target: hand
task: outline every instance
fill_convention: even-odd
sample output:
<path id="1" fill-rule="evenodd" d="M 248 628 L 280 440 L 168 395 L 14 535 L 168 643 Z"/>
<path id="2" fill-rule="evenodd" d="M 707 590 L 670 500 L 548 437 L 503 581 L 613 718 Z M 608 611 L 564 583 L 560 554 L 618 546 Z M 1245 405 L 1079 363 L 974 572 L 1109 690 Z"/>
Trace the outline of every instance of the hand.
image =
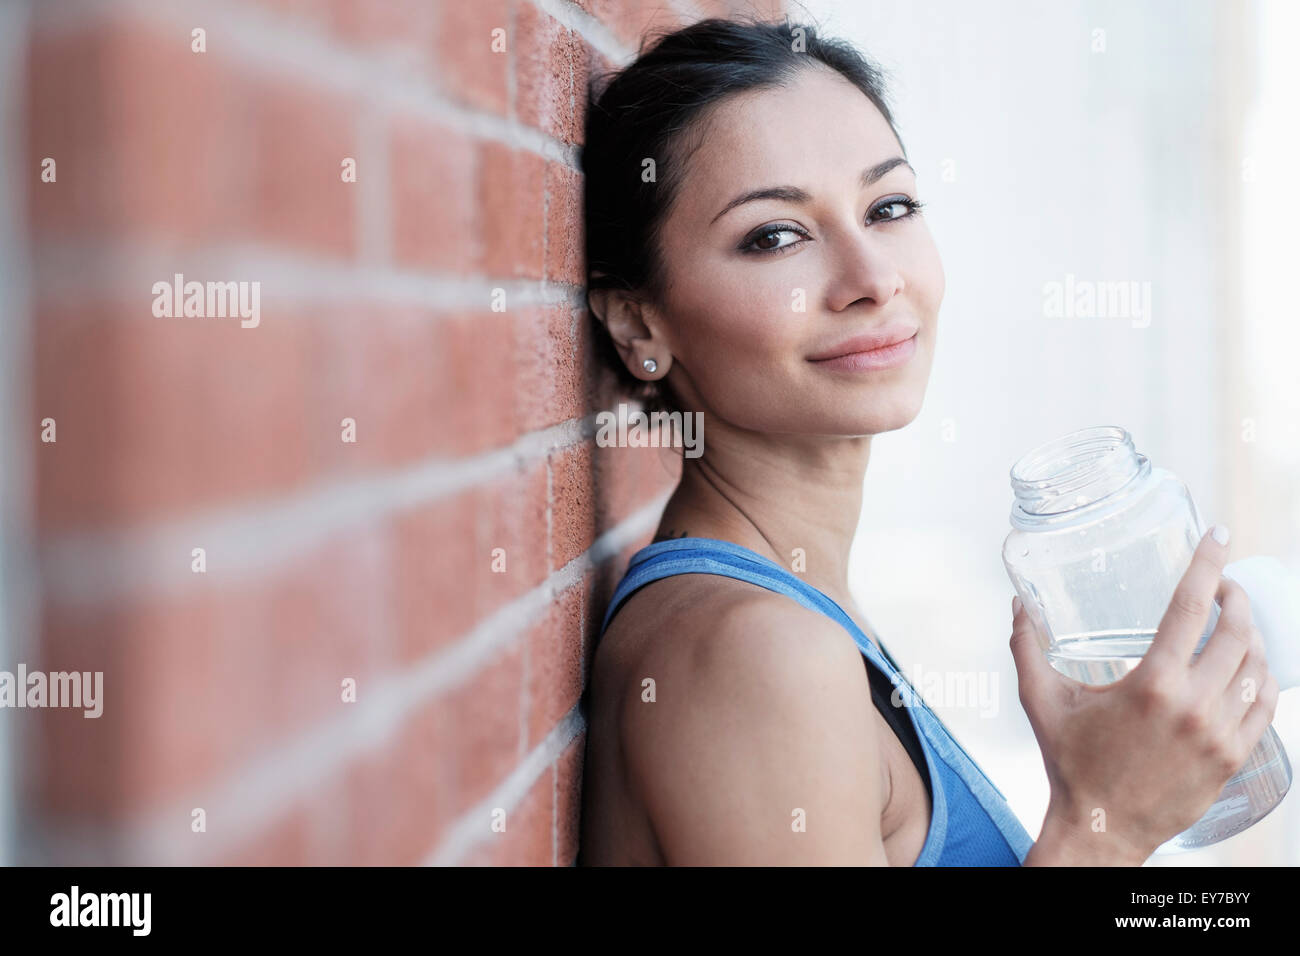
<path id="1" fill-rule="evenodd" d="M 1249 600 L 1241 586 L 1221 575 L 1228 556 L 1225 532 L 1223 544 L 1208 533 L 1198 547 L 1167 608 L 1148 651 L 1135 669 L 1114 683 L 1098 686 L 1077 682 L 1057 672 L 1044 657 L 1037 629 L 1017 599 L 1010 644 L 1018 672 L 1020 697 L 1042 753 L 1052 792 L 1043 833 L 1070 846 L 1070 855 L 1095 862 L 1139 863 L 1158 847 L 1199 820 L 1247 758 L 1273 719 L 1279 689 L 1268 669 L 1261 636 L 1251 621 Z M 1199 654 L 1195 653 L 1216 598 L 1222 611 L 1214 631 Z"/>

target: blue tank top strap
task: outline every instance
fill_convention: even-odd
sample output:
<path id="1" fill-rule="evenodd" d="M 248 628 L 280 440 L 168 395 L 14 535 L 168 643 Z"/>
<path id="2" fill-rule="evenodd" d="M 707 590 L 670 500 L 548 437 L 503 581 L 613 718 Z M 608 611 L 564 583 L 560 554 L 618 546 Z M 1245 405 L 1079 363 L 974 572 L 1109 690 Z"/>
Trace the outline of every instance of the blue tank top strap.
<path id="1" fill-rule="evenodd" d="M 931 825 L 915 866 L 1015 866 L 1020 864 L 1034 842 L 1011 810 L 1005 798 L 964 750 L 890 659 L 835 601 L 774 561 L 733 542 L 704 537 L 684 537 L 654 542 L 634 554 L 610 601 L 601 625 L 602 636 L 622 603 L 644 584 L 677 574 L 706 573 L 741 579 L 792 598 L 802 605 L 832 618 L 845 628 L 868 661 L 887 676 L 903 702 L 926 755 L 932 796 Z"/>

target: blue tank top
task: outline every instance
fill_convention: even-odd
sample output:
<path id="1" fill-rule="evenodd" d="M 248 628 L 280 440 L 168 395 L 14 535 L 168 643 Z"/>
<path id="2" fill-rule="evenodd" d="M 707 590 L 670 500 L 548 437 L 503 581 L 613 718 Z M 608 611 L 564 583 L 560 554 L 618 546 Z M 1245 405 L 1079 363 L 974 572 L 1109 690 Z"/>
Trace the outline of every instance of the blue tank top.
<path id="1" fill-rule="evenodd" d="M 809 609 L 821 612 L 845 627 L 870 665 L 884 673 L 899 693 L 919 740 L 928 770 L 932 809 L 929 831 L 914 866 L 1019 866 L 1034 841 L 1018 821 L 1004 797 L 979 768 L 887 656 L 880 651 L 835 601 L 774 561 L 733 542 L 701 537 L 685 537 L 655 542 L 634 554 L 602 621 L 601 635 L 622 603 L 638 588 L 655 580 L 683 573 L 709 573 L 743 580 L 790 597 Z"/>

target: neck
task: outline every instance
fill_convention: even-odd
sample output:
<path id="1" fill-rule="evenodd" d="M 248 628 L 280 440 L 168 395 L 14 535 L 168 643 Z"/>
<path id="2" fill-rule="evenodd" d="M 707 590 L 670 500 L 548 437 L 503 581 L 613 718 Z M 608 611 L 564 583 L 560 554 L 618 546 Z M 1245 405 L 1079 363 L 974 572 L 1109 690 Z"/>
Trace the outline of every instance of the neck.
<path id="1" fill-rule="evenodd" d="M 870 452 L 871 436 L 839 437 L 756 433 L 714 425 L 702 457 L 683 459 L 681 481 L 666 507 L 655 540 L 686 536 L 719 538 L 747 547 L 792 571 L 833 598 L 851 602 L 848 587 L 848 558 L 862 503 L 862 487 Z M 796 570 L 796 549 L 802 549 L 802 571 Z"/>

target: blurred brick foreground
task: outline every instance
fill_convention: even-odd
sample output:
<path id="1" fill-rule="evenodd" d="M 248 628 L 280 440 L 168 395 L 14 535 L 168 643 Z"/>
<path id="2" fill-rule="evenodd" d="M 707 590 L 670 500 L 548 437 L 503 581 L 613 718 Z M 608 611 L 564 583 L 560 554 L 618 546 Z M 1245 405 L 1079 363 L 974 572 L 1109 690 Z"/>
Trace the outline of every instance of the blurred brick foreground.
<path id="1" fill-rule="evenodd" d="M 15 635 L 1 669 L 103 671 L 104 714 L 93 720 L 74 710 L 0 710 L 15 749 L 17 862 L 237 864 L 570 864 L 575 859 L 585 726 L 579 704 L 601 611 L 631 552 L 647 543 L 679 466 L 671 451 L 594 447 L 594 412 L 618 404 L 609 376 L 591 371 L 582 284 L 579 148 L 588 73 L 630 60 L 643 30 L 736 10 L 768 15 L 780 4 L 694 0 L 408 0 L 20 3 L 12 119 L 28 227 L 26 308 L 5 319 L 25 328 L 20 440 L 6 443 L 2 467 L 29 487 L 23 513 L 29 553 L 28 629 Z M 155 317 L 151 287 L 180 273 L 187 281 L 260 282 L 260 324 L 244 328 L 237 317 Z M 45 418 L 55 419 L 57 442 L 40 441 Z M 495 27 L 505 29 L 506 52 L 490 50 Z M 490 309 L 494 289 L 506 290 L 507 311 Z M 55 182 L 40 179 L 44 159 L 56 160 Z M 205 30 L 206 52 L 192 51 L 194 28 Z M 491 571 L 495 548 L 504 549 L 506 572 Z M 344 160 L 356 160 L 356 182 L 343 182 Z M 343 441 L 343 419 L 355 420 L 356 441 Z M 356 702 L 342 700 L 345 680 L 356 681 Z"/>

